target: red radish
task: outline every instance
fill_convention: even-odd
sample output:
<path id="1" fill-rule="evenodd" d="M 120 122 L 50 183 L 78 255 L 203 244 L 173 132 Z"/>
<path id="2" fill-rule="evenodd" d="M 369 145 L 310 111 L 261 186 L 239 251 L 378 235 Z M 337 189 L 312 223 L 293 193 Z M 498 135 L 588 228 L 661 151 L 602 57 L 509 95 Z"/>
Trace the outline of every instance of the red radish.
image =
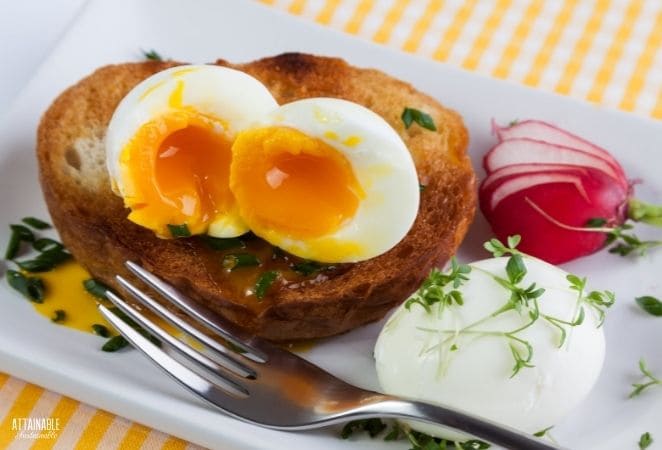
<path id="1" fill-rule="evenodd" d="M 586 174 L 586 170 L 580 167 L 561 164 L 516 164 L 503 167 L 490 173 L 490 176 L 483 181 L 481 188 L 487 188 L 493 183 L 505 177 L 525 173 L 537 173 L 560 172 L 568 172 Z"/>
<path id="2" fill-rule="evenodd" d="M 523 251 L 552 263 L 560 263 L 593 253 L 614 240 L 618 244 L 609 251 L 623 255 L 633 252 L 643 253 L 647 249 L 662 245 L 662 241 L 642 241 L 624 231 L 632 227 L 624 222 L 629 219 L 662 227 L 662 207 L 650 205 L 631 198 L 632 188 L 618 162 L 604 150 L 579 137 L 544 122 L 528 120 L 509 127 L 494 127 L 501 141 L 485 155 L 484 165 L 488 175 L 481 185 L 479 195 L 481 208 L 498 238 L 505 242 L 508 236 L 519 234 L 522 238 L 519 248 Z"/>
<path id="3" fill-rule="evenodd" d="M 584 188 L 581 177 L 575 174 L 558 172 L 548 172 L 546 173 L 535 173 L 520 175 L 515 175 L 510 177 L 502 178 L 502 182 L 496 185 L 492 184 L 493 187 L 489 195 L 490 201 L 487 206 L 490 210 L 494 210 L 502 200 L 520 191 L 528 189 L 538 185 L 556 183 L 573 185 L 578 193 L 588 202 L 591 202 Z"/>
<path id="4" fill-rule="evenodd" d="M 512 126 L 500 127 L 495 123 L 493 123 L 493 130 L 500 141 L 517 138 L 527 138 L 545 141 L 549 143 L 577 149 L 594 155 L 604 159 L 608 162 L 616 169 L 620 171 L 620 175 L 625 179 L 625 175 L 621 168 L 620 164 L 604 149 L 582 138 L 557 127 L 542 121 L 536 120 L 526 120 L 513 124 Z"/>
<path id="5" fill-rule="evenodd" d="M 564 164 L 574 166 L 593 168 L 601 171 L 608 175 L 623 186 L 627 187 L 628 183 L 626 178 L 603 159 L 589 153 L 569 147 L 566 147 L 528 138 L 517 138 L 503 141 L 491 149 L 484 157 L 484 167 L 488 173 L 504 167 L 516 164 Z"/>

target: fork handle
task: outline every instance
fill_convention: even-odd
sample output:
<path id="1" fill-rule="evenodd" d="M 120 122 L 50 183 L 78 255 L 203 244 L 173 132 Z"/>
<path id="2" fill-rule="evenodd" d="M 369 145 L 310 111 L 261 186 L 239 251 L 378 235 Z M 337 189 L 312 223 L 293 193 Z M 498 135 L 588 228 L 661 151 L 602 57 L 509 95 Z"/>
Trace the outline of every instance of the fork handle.
<path id="1" fill-rule="evenodd" d="M 458 431 L 465 432 L 478 438 L 510 450 L 565 450 L 560 447 L 546 442 L 508 427 L 458 411 L 458 410 L 416 401 L 409 401 L 391 397 L 380 402 L 370 405 L 365 409 L 371 409 L 380 416 L 420 421 L 436 425 L 442 425 Z"/>

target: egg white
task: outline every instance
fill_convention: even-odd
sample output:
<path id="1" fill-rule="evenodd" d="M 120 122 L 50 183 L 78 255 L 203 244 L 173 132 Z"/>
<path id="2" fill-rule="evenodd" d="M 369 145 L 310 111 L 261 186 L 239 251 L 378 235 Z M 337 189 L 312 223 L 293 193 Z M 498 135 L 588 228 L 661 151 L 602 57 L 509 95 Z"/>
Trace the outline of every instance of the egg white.
<path id="1" fill-rule="evenodd" d="M 398 308 L 384 327 L 375 346 L 376 367 L 380 383 L 385 392 L 459 409 L 532 434 L 557 423 L 586 397 L 600 373 L 605 353 L 605 340 L 602 328 L 598 328 L 596 316 L 586 307 L 586 318 L 582 325 L 570 328 L 565 346 L 558 348 L 561 333 L 543 319 L 516 335 L 531 342 L 534 349 L 533 368 L 524 368 L 511 379 L 514 361 L 505 337 L 461 335 L 456 342 L 457 350 L 452 352 L 449 345 L 442 351 L 424 351 L 440 340 L 440 334 L 423 331 L 419 327 L 441 330 L 457 330 L 484 317 L 501 307 L 509 297 L 509 292 L 493 280 L 489 273 L 506 278 L 505 267 L 508 258 L 502 257 L 473 263 L 468 283 L 461 287 L 465 305 L 446 309 L 440 318 L 434 308 L 431 314 L 415 303 L 408 311 L 404 306 Z M 524 287 L 533 282 L 547 290 L 539 300 L 541 313 L 571 321 L 576 314 L 577 292 L 569 289 L 565 271 L 540 260 L 526 257 L 525 262 L 528 272 L 522 283 Z M 526 323 L 528 319 L 512 311 L 475 328 L 477 330 L 512 331 Z M 413 428 L 438 436 L 454 440 L 466 440 L 468 436 L 439 426 L 410 422 Z"/>
<path id="2" fill-rule="evenodd" d="M 307 135 L 321 140 L 344 155 L 350 164 L 357 180 L 365 194 L 354 216 L 333 233 L 317 238 L 302 240 L 293 238 L 276 230 L 252 230 L 273 244 L 297 256 L 323 262 L 354 262 L 371 258 L 384 253 L 397 244 L 407 233 L 415 221 L 419 206 L 420 193 L 416 169 L 410 153 L 397 132 L 381 117 L 367 108 L 352 102 L 331 98 L 310 98 L 282 105 L 260 121 L 258 126 L 278 126 L 294 128 Z M 329 256 L 324 249 L 345 244 L 352 246 L 353 250 L 340 255 Z"/>
<path id="3" fill-rule="evenodd" d="M 123 179 L 123 170 L 121 162 L 122 150 L 144 124 L 154 119 L 179 109 L 170 104 L 170 96 L 180 83 L 183 83 L 182 106 L 219 119 L 225 128 L 221 131 L 231 140 L 243 129 L 278 106 L 276 101 L 264 85 L 246 73 L 232 69 L 213 65 L 184 65 L 174 67 L 157 73 L 144 80 L 130 91 L 119 104 L 112 117 L 106 133 L 106 162 L 114 190 L 123 197 L 132 196 L 130 183 Z M 219 217 L 209 225 L 208 234 L 218 237 L 233 237 L 245 233 L 248 229 L 236 210 L 223 217 Z"/>

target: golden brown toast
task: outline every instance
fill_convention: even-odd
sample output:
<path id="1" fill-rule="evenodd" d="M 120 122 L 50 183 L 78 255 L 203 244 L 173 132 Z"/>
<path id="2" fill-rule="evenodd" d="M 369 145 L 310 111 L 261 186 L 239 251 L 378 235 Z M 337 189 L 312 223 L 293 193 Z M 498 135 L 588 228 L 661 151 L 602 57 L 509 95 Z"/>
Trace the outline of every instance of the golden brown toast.
<path id="1" fill-rule="evenodd" d="M 407 84 L 376 70 L 355 68 L 340 59 L 290 53 L 237 65 L 220 60 L 215 63 L 244 71 L 265 83 L 280 104 L 303 98 L 320 96 L 341 98 L 364 105 L 383 117 L 400 135 L 411 152 L 422 184 L 426 186 L 422 193 L 419 213 L 413 228 L 397 246 L 376 258 L 350 265 L 313 281 L 282 286 L 262 302 L 229 290 L 215 272 L 224 270 L 212 250 L 199 238 L 168 240 L 159 239 L 150 231 L 128 221 L 122 199 L 112 193 L 105 163 L 104 134 L 114 109 L 128 91 L 148 76 L 179 63 L 173 62 L 151 62 L 129 63 L 103 67 L 62 93 L 45 113 L 39 126 L 37 150 L 41 183 L 51 216 L 64 243 L 80 263 L 97 278 L 116 288 L 115 274 L 131 277 L 123 265 L 126 260 L 136 261 L 174 285 L 186 294 L 257 335 L 274 340 L 285 341 L 334 335 L 381 318 L 417 288 L 432 266 L 444 263 L 456 251 L 473 218 L 475 207 L 475 177 L 467 154 L 468 135 L 460 116 Z M 414 124 L 406 130 L 400 117 L 406 106 L 430 113 L 437 127 L 436 133 Z"/>

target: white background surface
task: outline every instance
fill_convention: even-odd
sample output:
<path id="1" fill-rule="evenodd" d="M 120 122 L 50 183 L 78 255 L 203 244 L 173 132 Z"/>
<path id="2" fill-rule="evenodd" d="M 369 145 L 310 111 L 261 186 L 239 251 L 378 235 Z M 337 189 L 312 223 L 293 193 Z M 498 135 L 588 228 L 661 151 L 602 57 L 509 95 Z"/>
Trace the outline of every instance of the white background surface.
<path id="1" fill-rule="evenodd" d="M 0 119 L 4 115 L 17 95 L 46 57 L 52 50 L 86 0 L 0 0 Z"/>

